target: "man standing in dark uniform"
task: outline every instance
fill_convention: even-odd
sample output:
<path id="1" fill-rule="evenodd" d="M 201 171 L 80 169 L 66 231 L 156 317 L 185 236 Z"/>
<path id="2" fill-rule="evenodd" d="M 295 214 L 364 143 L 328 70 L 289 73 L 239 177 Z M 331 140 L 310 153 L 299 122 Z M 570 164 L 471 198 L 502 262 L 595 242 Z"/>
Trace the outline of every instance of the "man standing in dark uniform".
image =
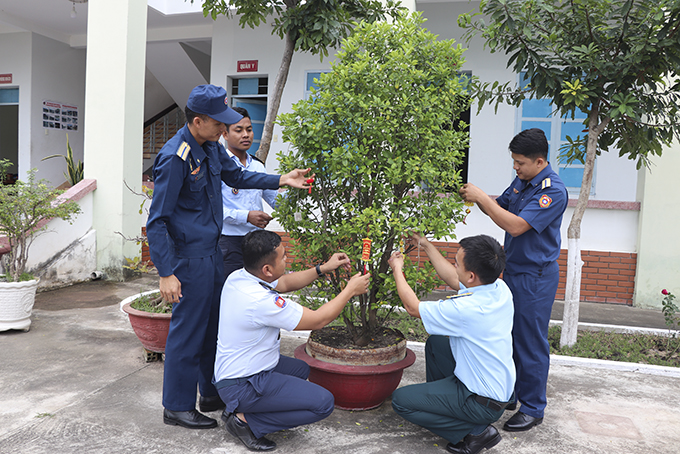
<path id="1" fill-rule="evenodd" d="M 557 261 L 560 254 L 561 237 L 560 230 L 563 214 L 568 204 L 568 195 L 564 184 L 548 163 L 548 142 L 542 130 L 535 128 L 519 132 L 509 145 L 517 177 L 501 196 L 494 200 L 473 184 L 465 184 L 459 192 L 465 201 L 473 202 L 499 226 L 506 231 L 504 247 L 507 255 L 507 261 L 503 279 L 512 291 L 515 309 L 514 313 L 513 336 L 514 361 L 517 369 L 516 396 L 522 408 L 506 422 L 503 428 L 509 431 L 521 431 L 528 430 L 542 422 L 546 403 L 546 389 L 550 360 L 547 336 L 550 316 L 559 280 L 559 269 Z"/>
<path id="2" fill-rule="evenodd" d="M 187 124 L 162 147 L 154 163 L 154 191 L 147 227 L 147 234 L 151 257 L 160 275 L 159 287 L 163 298 L 173 303 L 173 314 L 166 346 L 163 391 L 164 423 L 194 429 L 215 428 L 218 422 L 196 411 L 196 386 L 200 391 L 199 408 L 203 411 L 216 411 L 224 406 L 211 382 L 214 368 L 221 287 L 223 283 L 222 255 L 218 245 L 222 223 L 221 180 L 233 187 L 272 189 L 285 185 L 304 189 L 307 170 L 296 170 L 282 176 L 244 171 L 236 166 L 217 141 L 226 128 L 225 124 L 237 123 L 243 117 L 228 107 L 226 92 L 223 88 L 212 85 L 200 85 L 192 90 L 186 106 Z"/>

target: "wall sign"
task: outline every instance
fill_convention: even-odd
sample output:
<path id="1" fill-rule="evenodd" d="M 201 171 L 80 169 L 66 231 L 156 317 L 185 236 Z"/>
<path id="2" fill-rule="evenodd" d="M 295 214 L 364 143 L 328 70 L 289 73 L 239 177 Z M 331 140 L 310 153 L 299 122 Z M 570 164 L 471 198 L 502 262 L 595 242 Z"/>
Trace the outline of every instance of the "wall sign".
<path id="1" fill-rule="evenodd" d="M 52 101 L 45 100 L 43 103 L 43 127 L 50 129 L 59 129 L 71 131 L 78 131 L 79 115 L 77 106 L 69 105 Z"/>
<path id="2" fill-rule="evenodd" d="M 245 60 L 241 61 L 237 61 L 237 72 L 254 72 L 258 71 L 258 60 Z"/>
<path id="3" fill-rule="evenodd" d="M 0 74 L 0 84 L 11 84 L 12 82 L 12 74 Z"/>

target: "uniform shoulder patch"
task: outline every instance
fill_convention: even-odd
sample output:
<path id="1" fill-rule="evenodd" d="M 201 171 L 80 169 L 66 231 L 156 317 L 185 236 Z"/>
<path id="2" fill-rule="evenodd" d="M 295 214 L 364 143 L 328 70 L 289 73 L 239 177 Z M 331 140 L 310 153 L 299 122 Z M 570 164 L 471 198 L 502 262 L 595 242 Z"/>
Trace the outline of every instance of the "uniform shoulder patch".
<path id="1" fill-rule="evenodd" d="M 274 303 L 280 308 L 284 309 L 287 303 L 286 300 L 282 297 L 278 295 L 275 298 Z"/>
<path id="2" fill-rule="evenodd" d="M 464 293 L 459 293 L 455 295 L 453 295 L 447 298 L 448 299 L 450 300 L 464 297 L 469 296 L 473 294 L 472 292 L 462 292 Z"/>
<path id="3" fill-rule="evenodd" d="M 545 208 L 549 207 L 552 202 L 552 198 L 545 194 L 541 196 L 539 200 L 539 205 L 541 208 Z"/>
<path id="4" fill-rule="evenodd" d="M 179 147 L 176 153 L 182 160 L 186 161 L 186 159 L 190 150 L 190 145 L 186 142 L 182 142 Z"/>
<path id="5" fill-rule="evenodd" d="M 541 189 L 545 189 L 551 187 L 551 179 L 549 178 L 545 178 L 542 182 Z"/>

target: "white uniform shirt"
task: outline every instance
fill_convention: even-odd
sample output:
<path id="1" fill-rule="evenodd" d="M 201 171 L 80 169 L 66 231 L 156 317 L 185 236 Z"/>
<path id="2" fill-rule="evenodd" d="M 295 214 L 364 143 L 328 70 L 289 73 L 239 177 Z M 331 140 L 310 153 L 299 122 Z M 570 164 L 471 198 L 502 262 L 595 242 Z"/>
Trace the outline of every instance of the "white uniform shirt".
<path id="1" fill-rule="evenodd" d="M 244 189 L 236 189 L 228 186 L 223 181 L 221 186 L 223 209 L 223 224 L 221 233 L 224 235 L 235 236 L 244 236 L 251 231 L 259 229 L 247 221 L 249 211 L 263 211 L 262 198 L 266 201 L 268 205 L 275 209 L 276 205 L 275 201 L 278 194 L 278 190 Z M 266 173 L 266 169 L 262 163 L 248 155 L 247 158 L 246 167 L 241 163 L 240 159 L 227 149 L 229 156 L 239 167 L 249 171 Z"/>
<path id="2" fill-rule="evenodd" d="M 513 360 L 512 333 L 514 311 L 512 295 L 504 281 L 497 279 L 495 283 L 468 288 L 461 284 L 459 294 L 455 297 L 446 300 L 422 302 L 419 307 L 421 317 L 425 328 L 429 334 L 448 336 L 452 353 L 456 363 L 454 374 L 471 392 L 502 402 L 508 402 L 514 389 L 516 374 Z"/>
<path id="3" fill-rule="evenodd" d="M 280 353 L 280 329 L 293 330 L 299 323 L 302 317 L 303 309 L 298 303 L 285 299 L 273 290 L 267 289 L 276 287 L 278 281 L 267 283 L 254 276 L 242 268 L 232 273 L 226 281 L 222 291 L 214 378 L 216 382 L 223 379 L 248 377 L 257 373 L 274 368 L 278 364 Z"/>

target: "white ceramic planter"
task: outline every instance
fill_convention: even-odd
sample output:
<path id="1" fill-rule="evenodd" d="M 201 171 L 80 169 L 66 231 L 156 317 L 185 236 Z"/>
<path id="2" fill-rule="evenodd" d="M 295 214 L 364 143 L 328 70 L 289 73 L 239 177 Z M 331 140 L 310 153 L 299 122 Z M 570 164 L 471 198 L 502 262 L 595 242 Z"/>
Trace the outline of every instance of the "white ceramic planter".
<path id="1" fill-rule="evenodd" d="M 0 282 L 0 331 L 12 330 L 10 329 L 28 331 L 31 323 L 30 318 L 35 300 L 36 292 L 39 280 L 32 280 L 21 282 Z"/>

